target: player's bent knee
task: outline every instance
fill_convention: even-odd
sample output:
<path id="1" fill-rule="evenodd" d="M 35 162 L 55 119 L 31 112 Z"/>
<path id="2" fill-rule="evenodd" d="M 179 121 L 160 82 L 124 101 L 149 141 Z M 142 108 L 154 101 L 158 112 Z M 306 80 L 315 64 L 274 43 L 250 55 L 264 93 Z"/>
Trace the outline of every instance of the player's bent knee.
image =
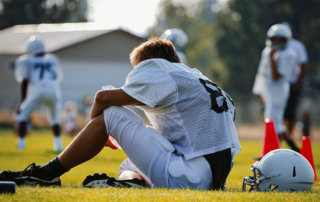
<path id="1" fill-rule="evenodd" d="M 91 123 L 96 125 L 100 125 L 104 126 L 105 125 L 104 120 L 104 116 L 102 112 L 101 114 L 100 114 L 92 119 Z"/>

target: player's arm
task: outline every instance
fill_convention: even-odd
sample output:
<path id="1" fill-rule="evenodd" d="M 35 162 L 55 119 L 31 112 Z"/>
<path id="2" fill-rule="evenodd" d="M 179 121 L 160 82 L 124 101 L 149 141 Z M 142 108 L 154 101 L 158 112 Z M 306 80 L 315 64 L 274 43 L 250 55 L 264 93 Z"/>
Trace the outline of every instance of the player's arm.
<path id="1" fill-rule="evenodd" d="M 298 84 L 301 84 L 303 79 L 304 79 L 305 76 L 307 71 L 307 62 L 300 64 L 300 68 L 301 70 L 300 74 L 298 78 Z"/>
<path id="2" fill-rule="evenodd" d="M 17 111 L 15 112 L 19 113 L 20 109 L 20 106 L 21 104 L 25 99 L 27 95 L 27 90 L 29 82 L 30 81 L 26 79 L 22 79 L 24 80 L 21 82 L 21 87 L 20 92 L 21 90 L 20 94 L 21 92 L 21 101 L 17 108 Z"/>
<path id="3" fill-rule="evenodd" d="M 307 69 L 308 57 L 307 52 L 305 47 L 301 42 L 300 44 L 301 46 L 299 50 L 298 56 L 298 60 L 300 64 L 300 74 L 299 76 L 296 85 L 297 83 L 297 87 L 298 89 L 301 85 L 303 80 L 306 75 Z"/>
<path id="4" fill-rule="evenodd" d="M 24 56 L 20 56 L 15 62 L 15 77 L 17 81 L 20 85 L 21 103 L 24 101 L 27 95 L 27 91 L 29 82 L 28 70 L 27 65 L 27 59 L 28 59 L 26 55 L 22 55 Z"/>
<path id="5" fill-rule="evenodd" d="M 293 83 L 291 87 L 293 91 L 296 91 L 300 89 L 302 82 L 306 74 L 307 68 L 307 63 L 302 63 L 301 65 L 300 63 L 300 68 L 301 70 L 296 83 Z"/>
<path id="6" fill-rule="evenodd" d="M 276 51 L 275 49 L 272 49 L 270 53 L 270 61 L 271 71 L 272 79 L 275 81 L 279 80 L 282 76 L 279 72 L 277 68 L 277 66 L 276 62 L 274 58 L 274 55 Z"/>
<path id="7" fill-rule="evenodd" d="M 123 106 L 134 105 L 138 105 L 142 104 L 141 102 L 133 98 L 120 89 L 112 89 L 108 90 L 101 90 L 96 93 L 94 100 L 93 106 L 91 112 L 91 119 L 92 119 L 100 114 L 107 108 L 111 106 Z"/>

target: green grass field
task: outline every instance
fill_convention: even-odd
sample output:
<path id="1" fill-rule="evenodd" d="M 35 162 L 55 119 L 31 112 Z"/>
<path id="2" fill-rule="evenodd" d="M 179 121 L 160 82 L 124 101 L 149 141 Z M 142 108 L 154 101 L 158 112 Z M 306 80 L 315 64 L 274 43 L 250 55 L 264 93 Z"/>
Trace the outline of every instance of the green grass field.
<path id="1" fill-rule="evenodd" d="M 278 192 L 268 193 L 261 193 L 257 192 L 253 193 L 242 192 L 241 188 L 243 177 L 252 175 L 250 167 L 253 162 L 252 157 L 261 154 L 261 142 L 253 141 L 241 141 L 242 151 L 234 159 L 235 165 L 228 178 L 227 186 L 225 191 L 206 191 L 184 190 L 151 189 L 97 188 L 90 189 L 82 187 L 82 182 L 87 175 L 95 173 L 106 173 L 110 176 L 117 177 L 118 173 L 118 166 L 127 156 L 120 150 L 113 150 L 106 148 L 97 156 L 90 161 L 73 169 L 61 177 L 63 186 L 54 188 L 28 187 L 16 187 L 16 194 L 0 194 L 0 201 L 122 201 L 188 201 L 288 201 L 320 201 L 320 182 L 314 184 L 311 192 L 289 193 L 282 193 Z M 17 136 L 12 135 L 12 131 L 6 130 L 0 130 L 0 171 L 9 169 L 14 170 L 24 170 L 30 163 L 34 162 L 40 166 L 52 159 L 58 154 L 52 151 L 53 143 L 53 138 L 50 131 L 46 130 L 41 130 L 33 131 L 27 138 L 27 147 L 25 151 L 19 151 L 15 150 Z M 316 141 L 313 145 L 313 152 L 316 164 L 318 176 L 320 173 L 320 143 Z M 65 147 L 73 138 L 63 137 Z"/>

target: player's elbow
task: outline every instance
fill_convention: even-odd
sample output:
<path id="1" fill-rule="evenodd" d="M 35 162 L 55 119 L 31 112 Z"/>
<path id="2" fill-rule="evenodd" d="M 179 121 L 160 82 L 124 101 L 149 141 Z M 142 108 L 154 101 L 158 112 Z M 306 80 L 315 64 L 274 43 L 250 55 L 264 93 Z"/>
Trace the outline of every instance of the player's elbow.
<path id="1" fill-rule="evenodd" d="M 98 91 L 95 96 L 94 102 L 97 103 L 98 103 L 102 102 L 103 98 L 103 95 L 101 91 Z"/>
<path id="2" fill-rule="evenodd" d="M 108 96 L 106 91 L 105 90 L 101 90 L 97 92 L 95 96 L 95 103 L 104 103 L 108 101 L 108 97 L 110 96 Z"/>

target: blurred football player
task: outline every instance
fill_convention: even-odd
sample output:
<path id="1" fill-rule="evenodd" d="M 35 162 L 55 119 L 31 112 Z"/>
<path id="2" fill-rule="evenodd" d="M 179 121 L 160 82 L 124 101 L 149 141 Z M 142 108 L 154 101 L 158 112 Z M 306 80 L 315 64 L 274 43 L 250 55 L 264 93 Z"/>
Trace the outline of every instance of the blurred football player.
<path id="1" fill-rule="evenodd" d="M 15 75 L 16 79 L 21 85 L 21 102 L 17 116 L 17 120 L 19 124 L 19 130 L 18 128 L 19 137 L 17 147 L 18 150 L 23 150 L 26 146 L 25 137 L 27 130 L 27 122 L 30 115 L 40 104 L 44 104 L 49 107 L 51 114 L 51 123 L 53 132 L 55 137 L 54 140 L 54 151 L 62 151 L 62 141 L 60 137 L 60 121 L 61 95 L 59 81 L 62 81 L 62 74 L 60 62 L 57 56 L 45 52 L 45 48 L 43 40 L 36 36 L 31 36 L 27 42 L 27 54 L 20 56 L 15 62 Z"/>
<path id="2" fill-rule="evenodd" d="M 298 108 L 301 89 L 303 80 L 306 74 L 307 70 L 308 57 L 306 49 L 302 42 L 299 41 L 293 38 L 288 42 L 288 48 L 294 50 L 296 53 L 298 57 L 297 63 L 295 67 L 292 76 L 291 74 L 290 83 L 291 83 L 289 96 L 286 107 L 284 115 L 284 119 L 287 124 L 287 128 L 288 130 L 291 135 L 295 124 L 296 114 L 297 108 Z M 291 25 L 286 22 L 281 23 L 285 25 L 290 29 L 291 31 Z"/>
<path id="3" fill-rule="evenodd" d="M 82 182 L 84 187 L 141 187 L 145 186 L 144 180 L 132 179 L 136 177 L 148 180 L 152 183 L 154 187 L 199 189 L 208 190 L 224 190 L 227 177 L 233 166 L 233 157 L 241 151 L 237 133 L 234 126 L 235 108 L 230 96 L 196 69 L 190 68 L 182 63 L 170 41 L 159 38 L 152 38 L 135 48 L 130 55 L 130 59 L 134 68 L 129 74 L 124 85 L 120 88 L 101 90 L 96 93 L 91 113 L 92 119 L 65 150 L 57 157 L 42 167 L 31 164 L 29 170 L 16 172 L 4 171 L 0 173 L 0 180 L 14 181 L 20 184 L 37 184 L 48 186 L 61 184 L 60 176 L 71 169 L 89 160 L 98 154 L 111 136 L 118 142 L 123 150 L 135 167 L 128 167 L 126 161 L 120 166 L 126 172 L 125 176 L 120 175 L 120 179 L 110 178 L 106 174 L 89 176 Z M 124 106 L 135 106 L 143 110 L 150 120 L 152 127 L 144 125 L 142 119 Z"/>
<path id="4" fill-rule="evenodd" d="M 168 40 L 172 42 L 180 59 L 182 63 L 186 64 L 186 57 L 184 53 L 184 50 L 188 41 L 188 38 L 185 32 L 179 29 L 167 29 L 160 37 Z"/>
<path id="5" fill-rule="evenodd" d="M 77 110 L 77 106 L 74 102 L 70 101 L 67 101 L 64 106 L 65 106 L 65 109 L 63 115 L 63 127 L 64 131 L 67 136 L 74 136 L 77 132 L 79 128 L 77 122 L 77 118 L 78 114 Z"/>
<path id="6" fill-rule="evenodd" d="M 93 102 L 91 97 L 89 96 L 88 95 L 85 99 L 85 122 L 86 124 L 90 122 L 91 120 L 91 115 L 90 117 L 91 113 L 92 107 Z"/>
<path id="7" fill-rule="evenodd" d="M 272 119 L 274 122 L 276 130 L 280 140 L 284 139 L 293 150 L 299 152 L 298 148 L 295 144 L 289 133 L 286 129 L 283 122 L 283 117 L 286 104 L 289 95 L 290 85 L 290 78 L 297 62 L 297 54 L 292 50 L 287 48 L 287 45 L 290 40 L 292 35 L 290 29 L 286 26 L 282 24 L 273 25 L 268 31 L 267 34 L 266 46 L 262 53 L 260 62 L 253 89 L 253 93 L 261 96 L 261 100 L 263 100 L 265 106 L 264 117 L 266 119 Z"/>

